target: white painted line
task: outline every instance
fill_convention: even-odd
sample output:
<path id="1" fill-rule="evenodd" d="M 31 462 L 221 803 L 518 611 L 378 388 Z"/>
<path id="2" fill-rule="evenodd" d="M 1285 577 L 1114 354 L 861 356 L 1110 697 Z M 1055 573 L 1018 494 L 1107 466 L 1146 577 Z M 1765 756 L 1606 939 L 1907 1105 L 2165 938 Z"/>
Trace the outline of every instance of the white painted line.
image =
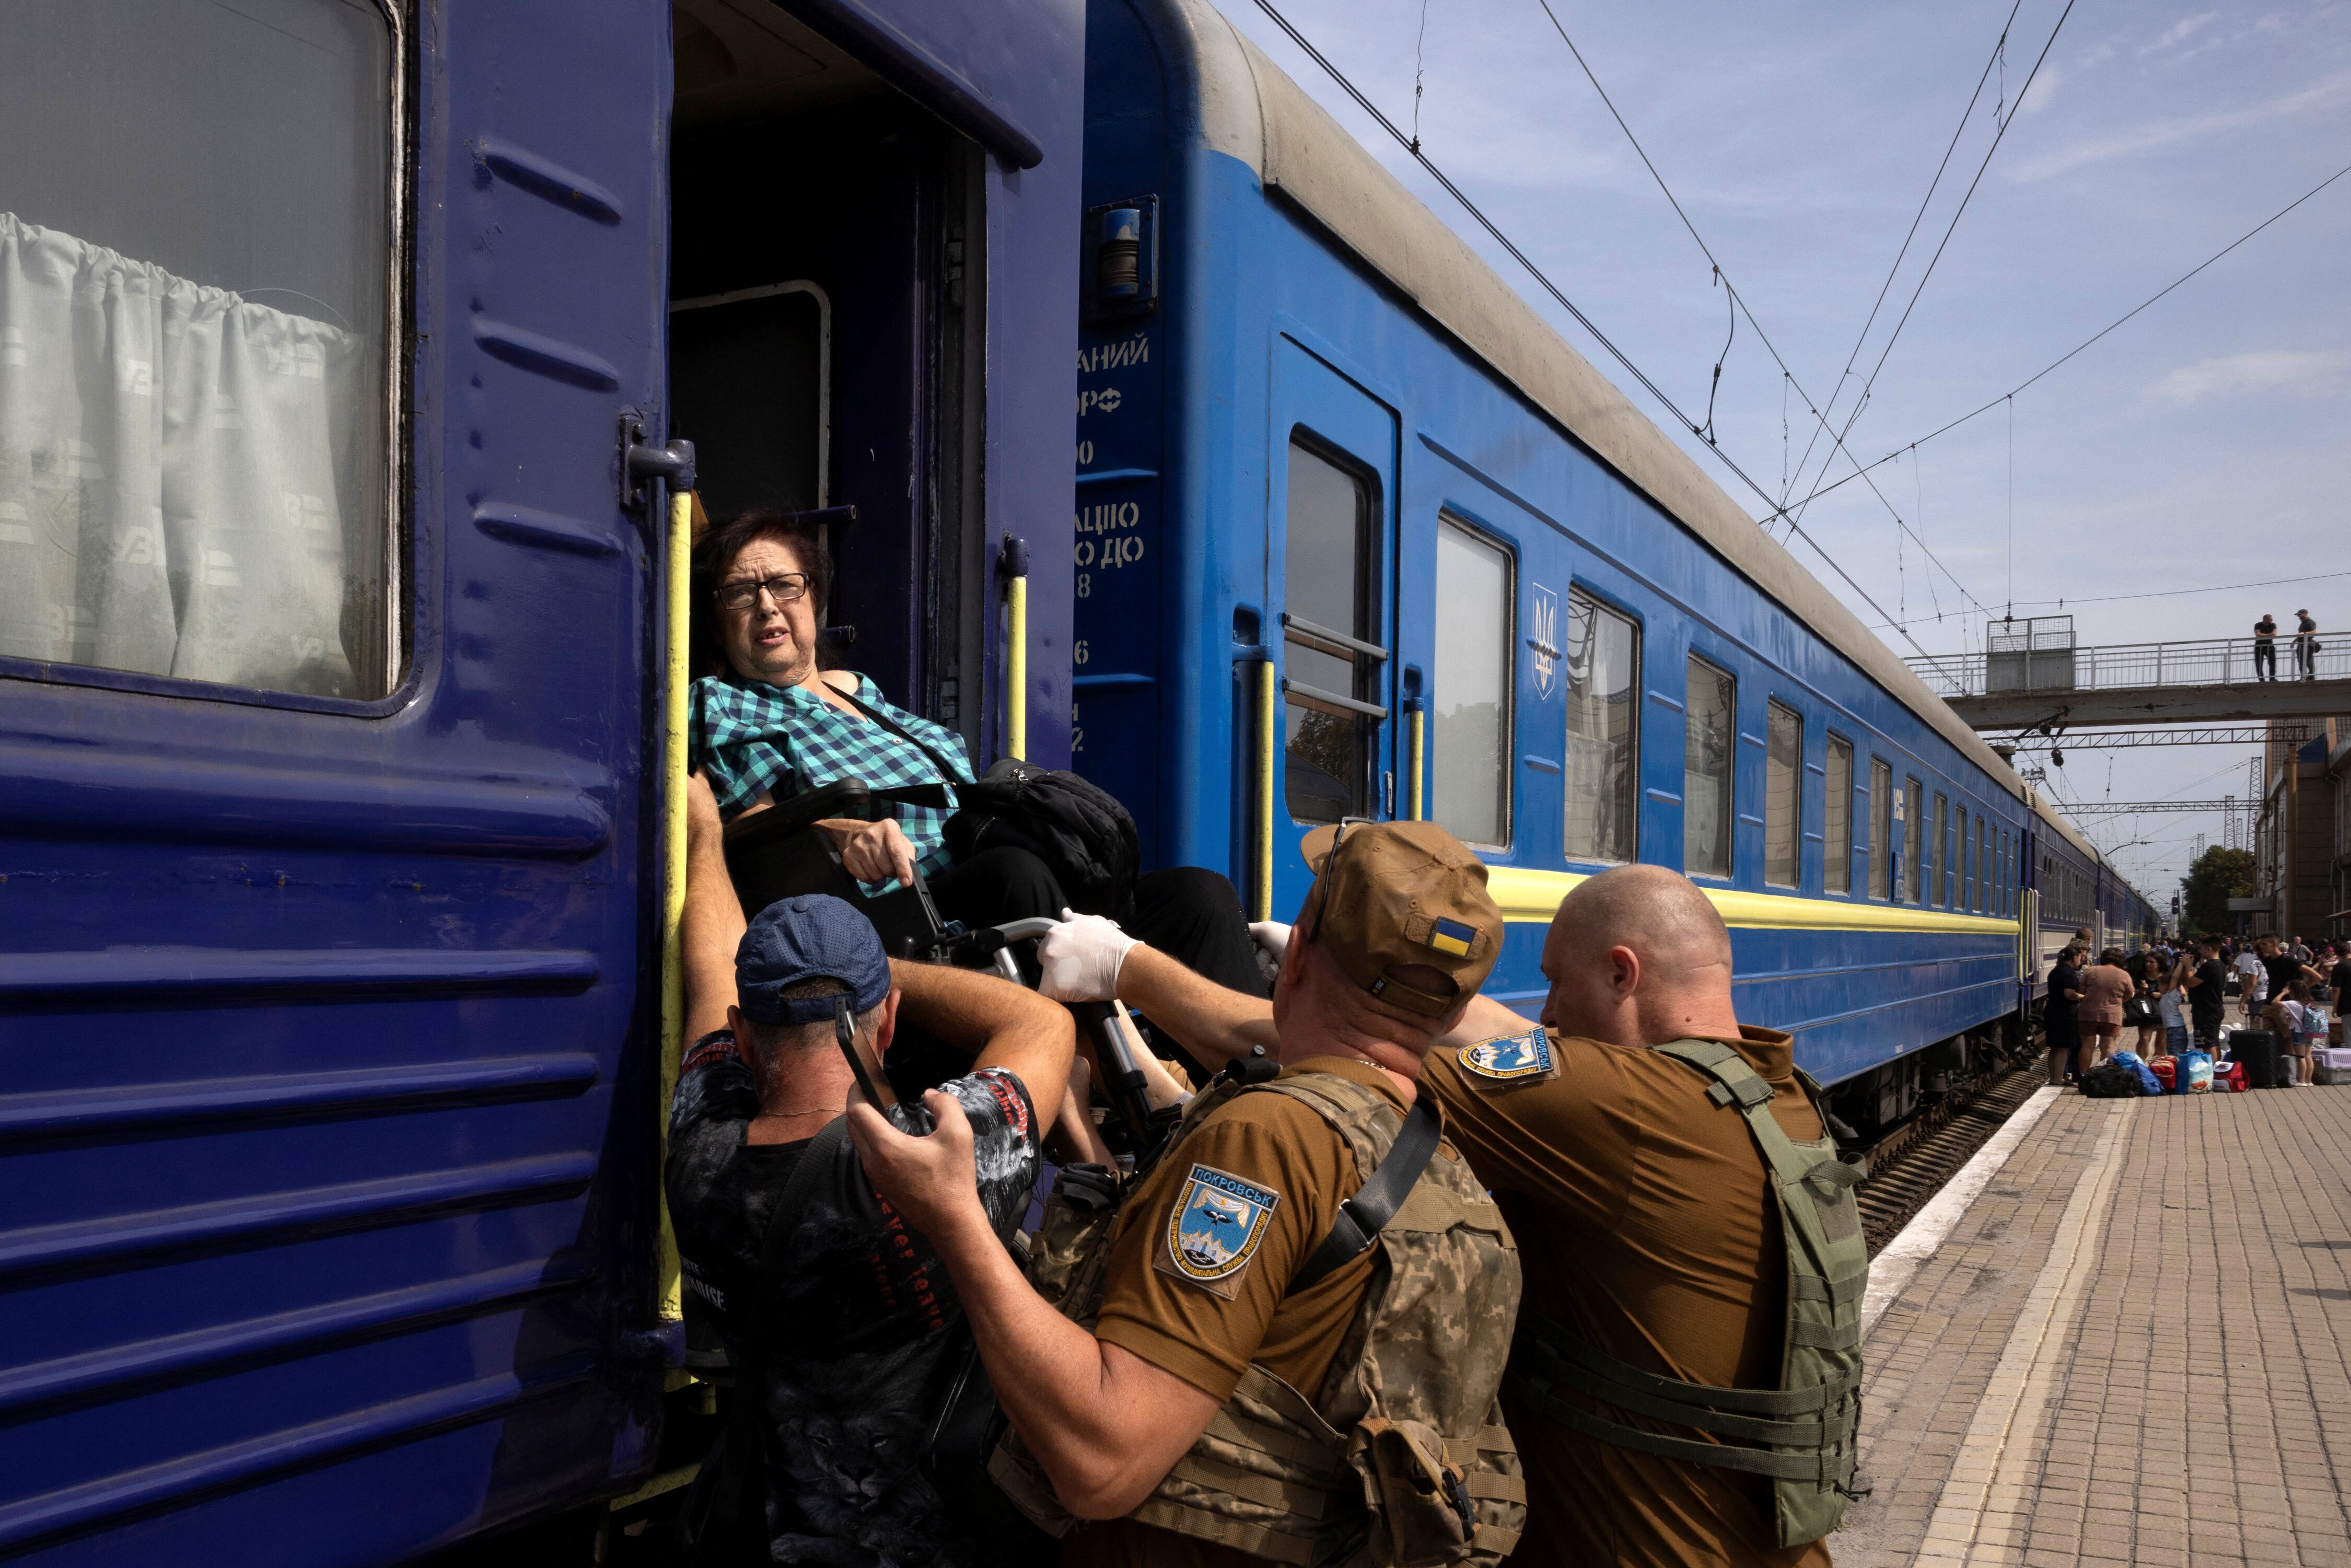
<path id="1" fill-rule="evenodd" d="M 2032 1441 L 2052 1396 L 2070 1327 L 2096 1269 L 2102 1223 L 2116 1186 L 2121 1138 L 2140 1102 L 2126 1098 L 2112 1107 L 2055 1233 L 2048 1259 L 2036 1278 L 1956 1456 L 1914 1563 L 1959 1565 L 2014 1561 L 2029 1522 L 2037 1455 Z"/>
<path id="2" fill-rule="evenodd" d="M 1927 1259 L 1934 1255 L 1954 1227 L 2029 1132 L 2064 1091 L 2045 1085 L 2022 1103 L 1968 1163 L 1872 1261 L 1862 1316 L 1862 1331 L 1865 1338 Z"/>

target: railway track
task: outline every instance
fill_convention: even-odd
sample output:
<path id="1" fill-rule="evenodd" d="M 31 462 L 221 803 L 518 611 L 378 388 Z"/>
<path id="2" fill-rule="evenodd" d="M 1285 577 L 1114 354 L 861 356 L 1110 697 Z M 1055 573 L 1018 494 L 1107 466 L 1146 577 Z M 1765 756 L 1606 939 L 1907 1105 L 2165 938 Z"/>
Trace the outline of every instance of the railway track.
<path id="1" fill-rule="evenodd" d="M 1866 1243 L 1872 1257 L 1881 1250 L 2044 1081 L 2037 1063 L 1996 1073 L 1910 1118 L 1870 1148 L 1871 1176 L 1855 1190 Z"/>

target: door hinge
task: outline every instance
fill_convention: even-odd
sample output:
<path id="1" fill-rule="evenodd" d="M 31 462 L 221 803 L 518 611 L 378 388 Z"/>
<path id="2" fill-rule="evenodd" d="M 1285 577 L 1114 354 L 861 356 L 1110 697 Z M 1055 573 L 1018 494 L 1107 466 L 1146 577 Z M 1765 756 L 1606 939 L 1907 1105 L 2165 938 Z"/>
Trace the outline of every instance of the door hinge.
<path id="1" fill-rule="evenodd" d="M 624 413 L 621 423 L 621 501 L 624 510 L 642 511 L 649 505 L 651 481 L 658 479 L 673 493 L 693 490 L 696 479 L 695 444 L 690 441 L 674 437 L 663 445 L 649 444 L 643 416 Z"/>

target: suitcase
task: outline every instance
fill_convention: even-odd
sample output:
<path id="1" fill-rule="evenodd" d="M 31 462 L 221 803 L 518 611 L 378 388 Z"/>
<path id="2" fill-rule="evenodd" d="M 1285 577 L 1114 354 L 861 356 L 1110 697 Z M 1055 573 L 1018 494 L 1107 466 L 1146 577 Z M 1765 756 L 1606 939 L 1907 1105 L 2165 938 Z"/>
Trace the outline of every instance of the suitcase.
<path id="1" fill-rule="evenodd" d="M 2314 1049 L 2312 1055 L 2312 1082 L 2323 1085 L 2351 1084 L 2351 1049 L 2330 1046 L 2321 1046 Z"/>
<path id="2" fill-rule="evenodd" d="M 2264 1089 L 2278 1087 L 2280 1081 L 2281 1041 L 2274 1032 L 2258 1030 L 2239 1030 L 2231 1036 L 2231 1057 L 2242 1068 L 2247 1087 Z"/>

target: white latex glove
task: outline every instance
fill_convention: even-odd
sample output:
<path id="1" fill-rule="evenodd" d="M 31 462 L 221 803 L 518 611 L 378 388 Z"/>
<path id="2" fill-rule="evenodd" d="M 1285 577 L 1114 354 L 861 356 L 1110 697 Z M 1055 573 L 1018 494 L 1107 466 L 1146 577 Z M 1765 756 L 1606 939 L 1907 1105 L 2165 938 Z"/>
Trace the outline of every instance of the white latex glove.
<path id="1" fill-rule="evenodd" d="M 1078 915 L 1066 907 L 1061 914 L 1062 924 L 1039 940 L 1038 953 L 1040 975 L 1039 990 L 1046 998 L 1065 1003 L 1115 1000 L 1117 977 L 1126 954 L 1138 944 L 1114 922 L 1101 916 Z"/>
<path id="2" fill-rule="evenodd" d="M 1291 936 L 1291 925 L 1288 923 L 1268 920 L 1250 924 L 1249 929 L 1250 936 L 1271 960 L 1278 966 L 1285 956 Z"/>

